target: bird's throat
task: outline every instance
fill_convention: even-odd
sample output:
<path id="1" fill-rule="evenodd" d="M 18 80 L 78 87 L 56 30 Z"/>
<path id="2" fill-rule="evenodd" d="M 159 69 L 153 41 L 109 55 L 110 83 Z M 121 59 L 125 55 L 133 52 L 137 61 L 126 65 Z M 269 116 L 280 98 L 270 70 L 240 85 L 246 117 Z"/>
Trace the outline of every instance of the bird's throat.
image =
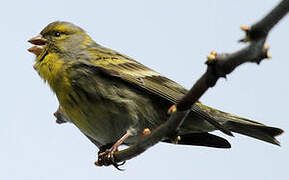
<path id="1" fill-rule="evenodd" d="M 65 76 L 64 75 L 65 72 L 63 68 L 64 68 L 64 61 L 63 59 L 59 57 L 57 53 L 50 53 L 44 52 L 42 56 L 38 56 L 36 62 L 34 66 L 35 69 L 39 74 L 42 79 L 48 83 L 53 91 L 56 92 L 59 87 L 60 89 L 61 82 Z"/>

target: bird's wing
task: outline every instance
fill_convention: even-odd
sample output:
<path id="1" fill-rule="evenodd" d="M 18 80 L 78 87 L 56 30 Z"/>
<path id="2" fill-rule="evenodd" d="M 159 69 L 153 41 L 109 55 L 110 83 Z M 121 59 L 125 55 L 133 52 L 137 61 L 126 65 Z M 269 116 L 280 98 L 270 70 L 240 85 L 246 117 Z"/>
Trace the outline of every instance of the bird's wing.
<path id="1" fill-rule="evenodd" d="M 187 90 L 177 83 L 165 77 L 153 70 L 130 58 L 115 51 L 100 46 L 98 47 L 94 47 L 88 50 L 91 55 L 80 58 L 79 59 L 83 60 L 78 62 L 82 65 L 88 66 L 91 68 L 95 68 L 99 71 L 103 72 L 107 75 L 119 78 L 132 85 L 147 91 L 147 92 L 167 100 L 173 104 L 175 104 L 177 100 L 183 97 L 187 92 Z M 215 118 L 201 108 L 204 106 L 197 102 L 192 108 L 192 110 L 198 117 L 208 121 L 211 124 L 224 133 L 233 136 L 231 132 L 222 125 L 215 120 Z"/>
<path id="2" fill-rule="evenodd" d="M 121 54 L 117 52 L 106 48 L 101 47 L 99 48 L 94 48 L 90 50 L 92 55 L 85 61 L 88 62 L 95 67 L 101 69 L 105 73 L 111 76 L 117 77 L 122 79 L 126 81 L 131 84 L 148 91 L 148 92 L 161 97 L 175 104 L 177 99 L 182 97 L 187 91 L 187 90 L 177 83 L 165 77 L 153 70 L 136 61 L 131 58 Z"/>

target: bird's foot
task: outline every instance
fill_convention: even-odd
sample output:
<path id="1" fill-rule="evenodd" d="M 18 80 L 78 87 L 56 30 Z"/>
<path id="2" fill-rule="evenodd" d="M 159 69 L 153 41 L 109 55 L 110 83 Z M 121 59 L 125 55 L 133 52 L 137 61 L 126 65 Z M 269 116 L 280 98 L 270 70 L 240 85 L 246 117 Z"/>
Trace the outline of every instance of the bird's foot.
<path id="1" fill-rule="evenodd" d="M 115 162 L 114 155 L 115 152 L 118 151 L 117 147 L 115 146 L 110 147 L 112 148 L 105 150 L 107 151 L 101 152 L 98 154 L 98 159 L 95 163 L 96 166 L 107 166 L 112 165 L 117 169 L 121 171 L 125 169 L 118 168 L 126 163 L 124 162 L 126 161 L 124 161 L 120 163 Z"/>
<path id="2" fill-rule="evenodd" d="M 98 159 L 95 163 L 96 166 L 107 166 L 112 165 L 119 170 L 123 170 L 124 169 L 120 169 L 119 166 L 123 165 L 125 162 L 126 161 L 118 163 L 115 161 L 114 154 L 117 150 L 118 152 L 118 147 L 129 137 L 133 134 L 132 133 L 129 129 L 114 145 L 110 148 L 106 150 L 103 152 L 100 151 L 98 154 Z"/>

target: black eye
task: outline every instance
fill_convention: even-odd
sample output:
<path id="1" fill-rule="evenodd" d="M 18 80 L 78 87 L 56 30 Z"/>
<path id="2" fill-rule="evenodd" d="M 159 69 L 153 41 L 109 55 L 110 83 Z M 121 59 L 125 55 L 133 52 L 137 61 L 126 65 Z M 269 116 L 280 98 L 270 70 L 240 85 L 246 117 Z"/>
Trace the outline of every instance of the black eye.
<path id="1" fill-rule="evenodd" d="M 61 33 L 59 32 L 55 32 L 54 35 L 56 37 L 60 37 Z"/>

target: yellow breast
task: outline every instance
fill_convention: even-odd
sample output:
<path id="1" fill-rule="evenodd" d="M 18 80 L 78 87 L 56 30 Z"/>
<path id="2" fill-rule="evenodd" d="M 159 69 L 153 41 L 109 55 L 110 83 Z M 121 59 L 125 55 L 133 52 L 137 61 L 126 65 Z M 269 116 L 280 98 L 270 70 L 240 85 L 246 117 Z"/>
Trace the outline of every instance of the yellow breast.
<path id="1" fill-rule="evenodd" d="M 58 54 L 56 53 L 49 53 L 40 61 L 38 60 L 34 66 L 35 70 L 36 70 L 44 81 L 48 82 L 48 83 L 53 91 L 56 93 L 61 88 L 66 85 L 66 86 L 70 84 L 69 83 L 67 79 L 65 77 L 65 70 L 66 66 L 69 66 L 69 63 L 65 62 L 64 59 L 60 58 Z"/>
<path id="2" fill-rule="evenodd" d="M 71 65 L 72 62 L 68 62 L 61 58 L 55 53 L 48 53 L 40 62 L 37 58 L 35 66 L 34 67 L 44 81 L 48 82 L 49 85 L 56 95 L 63 110 L 73 122 L 77 127 L 87 134 L 91 135 L 92 134 L 96 134 L 90 129 L 94 127 L 87 121 L 87 118 L 84 112 L 89 110 L 84 107 L 89 107 L 86 103 L 81 101 L 74 91 L 68 78 L 69 78 L 67 74 L 67 70 Z M 74 101 L 76 101 L 80 104 L 75 104 Z"/>

